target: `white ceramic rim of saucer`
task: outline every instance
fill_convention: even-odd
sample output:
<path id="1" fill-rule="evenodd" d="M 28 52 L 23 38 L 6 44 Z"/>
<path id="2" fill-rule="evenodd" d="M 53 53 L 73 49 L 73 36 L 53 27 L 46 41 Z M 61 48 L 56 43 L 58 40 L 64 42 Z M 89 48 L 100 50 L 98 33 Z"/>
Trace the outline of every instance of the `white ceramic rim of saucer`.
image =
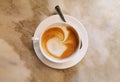
<path id="1" fill-rule="evenodd" d="M 48 66 L 56 69 L 65 69 L 73 66 L 80 62 L 83 57 L 84 57 L 88 47 L 88 37 L 86 29 L 84 27 L 80 22 L 81 21 L 79 21 L 73 17 L 68 15 L 64 15 L 67 22 L 67 24 L 69 24 L 74 27 L 78 29 L 81 37 L 80 37 L 82 41 L 82 46 L 81 51 L 76 53 L 78 55 L 74 56 L 74 58 L 70 61 L 62 63 L 58 63 L 52 62 L 45 58 L 42 54 L 39 47 L 39 41 L 33 40 L 33 46 L 36 53 L 36 54 L 41 61 Z M 35 32 L 33 37 L 40 37 L 40 33 L 41 34 L 43 29 L 45 28 L 43 27 L 47 27 L 55 23 L 62 22 L 63 22 L 58 15 L 54 15 L 52 16 L 51 16 L 42 21 L 38 26 Z"/>

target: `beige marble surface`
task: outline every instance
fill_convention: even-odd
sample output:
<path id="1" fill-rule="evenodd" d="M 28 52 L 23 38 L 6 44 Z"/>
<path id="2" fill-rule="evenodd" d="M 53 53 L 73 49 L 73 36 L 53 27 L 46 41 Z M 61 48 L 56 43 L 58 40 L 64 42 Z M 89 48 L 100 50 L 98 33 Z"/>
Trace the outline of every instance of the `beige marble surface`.
<path id="1" fill-rule="evenodd" d="M 9 0 L 0 0 L 0 82 L 120 82 L 120 1 L 118 0 L 62 0 Z M 73 67 L 68 69 L 62 70 L 57 70 L 50 68 L 45 65 L 37 58 L 33 49 L 31 38 L 32 37 L 37 26 L 41 21 L 47 17 L 52 15 L 55 13 L 54 8 L 56 4 L 60 5 L 64 12 L 75 17 L 82 22 L 87 30 L 89 38 L 89 47 L 85 57 L 84 58 L 80 63 Z"/>

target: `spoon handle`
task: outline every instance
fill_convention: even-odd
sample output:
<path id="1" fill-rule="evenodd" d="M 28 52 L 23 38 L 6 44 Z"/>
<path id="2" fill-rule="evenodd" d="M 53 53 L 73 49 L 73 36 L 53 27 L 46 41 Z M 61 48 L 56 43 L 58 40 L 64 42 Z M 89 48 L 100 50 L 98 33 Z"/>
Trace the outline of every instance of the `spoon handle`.
<path id="1" fill-rule="evenodd" d="M 59 6 L 57 6 L 59 5 L 55 6 L 55 8 L 59 15 L 61 19 L 65 22 L 66 22 L 66 21 L 63 15 Z"/>

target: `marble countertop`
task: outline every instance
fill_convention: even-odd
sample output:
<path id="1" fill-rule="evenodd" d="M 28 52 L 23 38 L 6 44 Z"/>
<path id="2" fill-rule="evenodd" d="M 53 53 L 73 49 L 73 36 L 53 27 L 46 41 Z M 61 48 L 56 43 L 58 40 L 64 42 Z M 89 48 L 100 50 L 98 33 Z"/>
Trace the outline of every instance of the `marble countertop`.
<path id="1" fill-rule="evenodd" d="M 3 82 L 119 82 L 120 80 L 120 26 L 120 1 L 118 0 L 58 0 L 4 0 L 0 0 L 0 81 Z M 57 3 L 58 4 L 60 5 L 64 13 L 73 16 L 82 22 L 86 29 L 88 33 L 89 39 L 89 47 L 85 57 L 83 59 L 80 63 L 75 66 L 71 68 L 62 70 L 58 70 L 50 68 L 45 65 L 39 60 L 35 54 L 33 47 L 31 38 L 33 35 L 38 24 L 43 20 L 49 16 L 53 15 L 55 12 L 54 7 Z"/>

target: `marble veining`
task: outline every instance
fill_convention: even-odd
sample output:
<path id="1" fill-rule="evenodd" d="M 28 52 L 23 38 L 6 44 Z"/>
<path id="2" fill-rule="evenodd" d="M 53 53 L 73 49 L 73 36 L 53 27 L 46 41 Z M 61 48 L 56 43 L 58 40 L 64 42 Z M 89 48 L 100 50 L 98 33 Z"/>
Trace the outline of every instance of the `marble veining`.
<path id="1" fill-rule="evenodd" d="M 120 37 L 119 39 L 120 33 L 120 22 L 119 24 L 120 18 L 120 1 L 118 0 L 0 0 L 0 81 L 3 82 L 119 82 L 120 80 Z M 43 64 L 37 57 L 33 49 L 32 41 L 31 39 L 37 26 L 41 21 L 49 16 L 50 16 L 57 12 L 55 12 L 54 7 L 57 3 L 58 4 L 60 5 L 64 13 L 73 16 L 82 22 L 86 29 L 88 33 L 89 39 L 89 47 L 85 57 L 84 57 L 80 63 L 73 67 L 68 69 L 62 70 L 58 70 L 50 68 Z"/>

